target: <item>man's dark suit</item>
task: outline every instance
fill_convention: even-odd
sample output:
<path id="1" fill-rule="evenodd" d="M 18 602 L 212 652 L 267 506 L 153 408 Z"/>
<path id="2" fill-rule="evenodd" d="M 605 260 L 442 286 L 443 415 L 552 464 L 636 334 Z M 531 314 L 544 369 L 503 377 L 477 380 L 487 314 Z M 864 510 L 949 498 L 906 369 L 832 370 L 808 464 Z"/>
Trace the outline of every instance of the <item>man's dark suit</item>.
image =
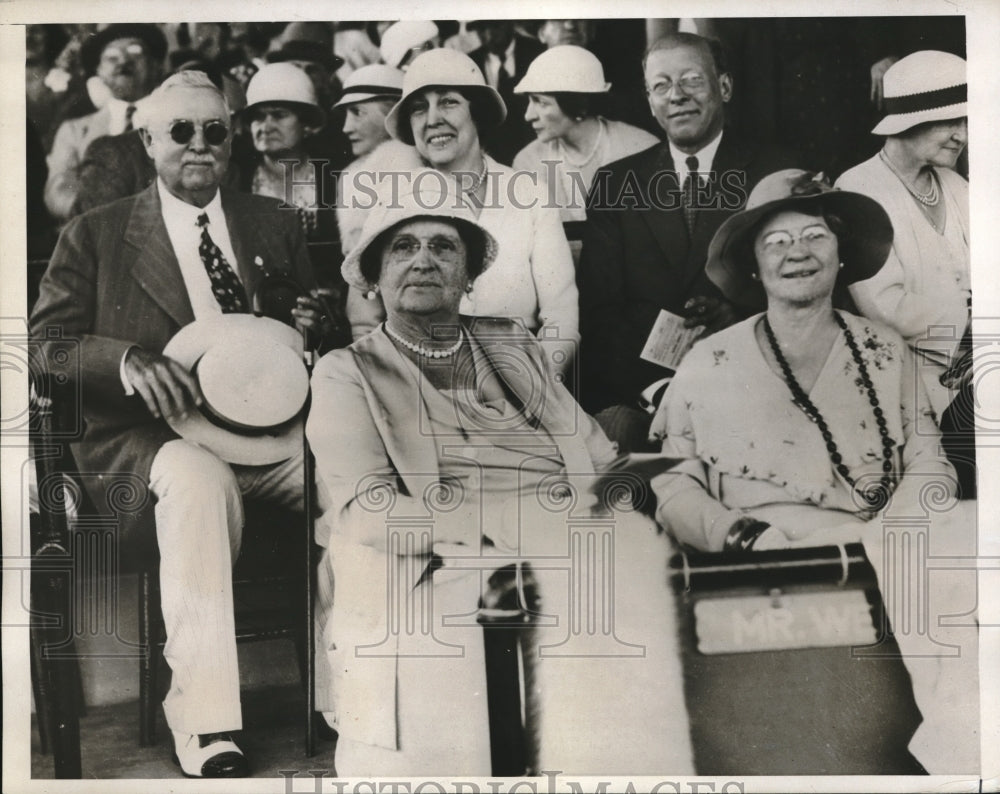
<path id="1" fill-rule="evenodd" d="M 126 350 L 134 344 L 159 354 L 177 331 L 195 318 L 162 215 L 156 183 L 137 195 L 108 204 L 73 219 L 64 230 L 41 283 L 40 296 L 31 317 L 33 339 L 45 340 L 50 329 L 80 344 L 43 343 L 49 369 L 80 382 L 86 429 L 81 443 L 74 446 L 74 454 L 83 471 L 97 473 L 127 472 L 148 480 L 153 457 L 165 442 L 178 437 L 162 419 L 154 419 L 139 396 L 125 397 L 119 367 Z M 306 248 L 296 213 L 277 210 L 278 200 L 222 190 L 221 198 L 240 277 L 251 297 L 266 272 L 288 272 L 307 290 L 314 284 Z M 93 482 L 96 496 L 102 498 L 104 483 Z M 67 360 L 55 354 L 58 349 L 72 353 Z"/>
<path id="2" fill-rule="evenodd" d="M 508 75 L 501 69 L 497 88 L 507 107 L 507 118 L 498 130 L 485 133 L 482 143 L 496 160 L 507 165 L 511 164 L 515 155 L 536 137 L 530 124 L 526 122 L 524 117 L 527 109 L 527 95 L 513 93 L 513 89 L 524 76 L 531 62 L 546 49 L 544 45 L 535 39 L 515 34 L 513 55 L 515 70 L 514 75 Z M 485 47 L 479 47 L 468 55 L 477 65 L 485 76 L 488 51 Z M 502 62 L 506 59 L 500 56 Z"/>
<path id="3" fill-rule="evenodd" d="M 661 308 L 683 316 L 685 302 L 696 295 L 720 297 L 719 289 L 709 281 L 704 270 L 709 243 L 721 223 L 744 205 L 751 188 L 766 174 L 795 165 L 790 156 L 776 149 L 753 145 L 725 131 L 714 159 L 712 176 L 700 195 L 693 236 L 688 234 L 681 205 L 678 178 L 668 145 L 664 142 L 599 170 L 590 193 L 586 233 L 577 275 L 580 298 L 581 339 L 580 370 L 582 404 L 591 413 L 619 404 L 634 406 L 641 390 L 668 374 L 669 370 L 638 358 Z M 655 207 L 657 201 L 668 209 Z"/>

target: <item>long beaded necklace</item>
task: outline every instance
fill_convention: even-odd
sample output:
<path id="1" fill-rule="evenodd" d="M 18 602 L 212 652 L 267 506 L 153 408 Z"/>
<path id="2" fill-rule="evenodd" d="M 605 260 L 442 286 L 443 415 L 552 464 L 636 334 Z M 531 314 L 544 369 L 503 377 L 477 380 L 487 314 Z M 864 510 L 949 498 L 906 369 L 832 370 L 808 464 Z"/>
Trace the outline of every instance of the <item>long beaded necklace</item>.
<path id="1" fill-rule="evenodd" d="M 937 185 L 937 180 L 933 171 L 929 172 L 931 187 L 927 193 L 921 193 L 914 189 L 891 161 L 884 150 L 879 150 L 879 156 L 886 165 L 903 184 L 912 197 L 916 199 L 919 203 L 926 207 L 936 206 L 940 200 L 940 194 Z"/>
<path id="2" fill-rule="evenodd" d="M 842 331 L 858 370 L 876 421 L 883 451 L 882 475 L 879 484 L 870 486 L 859 492 L 870 508 L 879 509 L 886 504 L 892 491 L 893 481 L 891 476 L 895 443 L 888 433 L 886 420 L 868 371 L 852 332 L 839 314 L 834 312 L 835 319 Z M 768 319 L 765 313 L 764 329 L 773 354 L 796 403 L 818 427 L 825 443 L 830 459 L 837 471 L 852 488 L 857 490 L 856 482 L 850 475 L 825 420 L 798 383 L 781 351 Z"/>
<path id="3" fill-rule="evenodd" d="M 438 359 L 451 357 L 460 349 L 464 341 L 464 333 L 460 329 L 458 341 L 451 347 L 443 349 L 428 349 L 419 344 L 411 342 L 392 330 L 387 323 L 382 323 L 387 334 L 394 340 L 406 348 L 425 358 Z"/>

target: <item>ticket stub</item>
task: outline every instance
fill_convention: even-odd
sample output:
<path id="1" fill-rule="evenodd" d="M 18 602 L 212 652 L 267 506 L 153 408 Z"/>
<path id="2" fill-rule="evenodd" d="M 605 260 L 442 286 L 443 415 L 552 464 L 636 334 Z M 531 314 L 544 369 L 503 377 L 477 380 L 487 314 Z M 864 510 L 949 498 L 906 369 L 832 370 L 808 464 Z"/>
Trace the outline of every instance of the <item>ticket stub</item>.
<path id="1" fill-rule="evenodd" d="M 683 357 L 703 330 L 703 326 L 684 328 L 684 318 L 665 310 L 661 310 L 640 355 L 641 359 L 669 369 L 676 369 Z"/>

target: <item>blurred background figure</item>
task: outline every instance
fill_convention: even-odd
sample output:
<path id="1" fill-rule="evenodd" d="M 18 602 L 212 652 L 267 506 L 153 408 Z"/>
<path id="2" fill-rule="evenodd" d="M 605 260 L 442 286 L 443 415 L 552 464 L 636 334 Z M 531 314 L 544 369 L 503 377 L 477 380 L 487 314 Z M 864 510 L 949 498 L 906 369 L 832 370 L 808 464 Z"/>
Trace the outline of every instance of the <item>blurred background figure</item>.
<path id="1" fill-rule="evenodd" d="M 534 133 L 524 116 L 527 106 L 527 97 L 515 93 L 514 88 L 523 78 L 532 62 L 545 48 L 538 41 L 518 33 L 512 20 L 475 20 L 468 23 L 470 29 L 476 32 L 483 44 L 468 55 L 483 72 L 487 85 L 497 90 L 507 107 L 508 112 L 503 124 L 484 138 L 484 144 L 492 156 L 505 165 L 510 165 L 516 153 L 533 140 Z"/>
<path id="2" fill-rule="evenodd" d="M 342 246 L 345 252 L 352 250 L 357 241 L 367 213 L 372 204 L 371 195 L 363 191 L 367 187 L 375 187 L 375 171 L 387 169 L 394 158 L 404 159 L 410 157 L 408 146 L 392 139 L 385 127 L 385 117 L 402 94 L 403 72 L 384 64 L 373 64 L 356 69 L 345 82 L 343 95 L 334 107 L 344 116 L 343 129 L 350 142 L 354 159 L 343 171 L 340 181 L 341 196 L 337 210 L 337 216 Z"/>
<path id="3" fill-rule="evenodd" d="M 33 123 L 43 148 L 50 146 L 55 131 L 54 126 L 63 92 L 56 93 L 47 83 L 50 72 L 55 68 L 57 59 L 71 39 L 62 25 L 26 25 L 26 51 L 25 74 L 27 116 Z M 68 87 L 69 73 L 63 73 L 66 77 L 66 84 L 62 86 L 64 90 Z"/>
<path id="4" fill-rule="evenodd" d="M 468 54 L 482 45 L 482 41 L 476 30 L 470 27 L 471 23 L 467 21 L 458 21 L 459 28 L 457 32 L 447 37 L 443 42 L 442 46 Z"/>
<path id="5" fill-rule="evenodd" d="M 574 261 L 578 261 L 582 240 L 582 226 L 586 220 L 586 201 L 588 192 L 599 167 L 655 145 L 660 141 L 657 137 L 632 125 L 604 118 L 599 112 L 611 86 L 606 80 L 598 58 L 587 50 L 573 45 L 560 45 L 549 49 L 536 58 L 514 91 L 529 100 L 524 118 L 532 127 L 537 138 L 518 153 L 513 162 L 514 169 L 534 172 L 548 184 L 550 200 L 559 205 L 562 222 L 573 224 L 568 235 L 574 255 Z"/>
<path id="6" fill-rule="evenodd" d="M 381 54 L 378 47 L 374 44 L 366 31 L 366 24 L 361 22 L 339 22 L 334 37 L 334 51 L 336 55 L 342 58 L 344 62 L 337 71 L 337 76 L 343 84 L 353 71 L 367 65 L 378 63 L 381 59 Z"/>
<path id="7" fill-rule="evenodd" d="M 562 45 L 571 45 L 586 47 L 591 43 L 594 35 L 594 24 L 593 20 L 577 19 L 551 19 L 543 21 L 538 30 L 538 39 L 547 47 Z"/>
<path id="8" fill-rule="evenodd" d="M 405 71 L 414 58 L 421 53 L 439 46 L 439 29 L 432 21 L 417 21 L 403 20 L 392 24 L 382 32 L 379 47 L 383 62 L 388 65 Z"/>
<path id="9" fill-rule="evenodd" d="M 49 172 L 45 190 L 45 203 L 54 218 L 62 222 L 69 217 L 78 191 L 77 170 L 90 143 L 101 135 L 116 134 L 131 130 L 137 101 L 146 96 L 159 81 L 167 46 L 165 36 L 155 24 L 116 24 L 106 28 L 86 41 L 81 51 L 81 62 L 85 71 L 94 73 L 108 90 L 109 96 L 105 105 L 90 115 L 66 121 L 59 127 L 47 162 Z"/>

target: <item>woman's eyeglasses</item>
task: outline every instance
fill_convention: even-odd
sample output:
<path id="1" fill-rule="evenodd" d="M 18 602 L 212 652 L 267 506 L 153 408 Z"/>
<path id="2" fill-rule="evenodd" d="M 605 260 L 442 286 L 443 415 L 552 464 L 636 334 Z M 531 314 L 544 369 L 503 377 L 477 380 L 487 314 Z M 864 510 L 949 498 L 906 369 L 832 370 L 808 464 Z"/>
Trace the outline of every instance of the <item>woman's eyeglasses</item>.
<path id="1" fill-rule="evenodd" d="M 210 121 L 202 125 L 204 141 L 210 145 L 217 146 L 225 142 L 229 135 L 229 127 L 221 121 Z M 196 126 L 194 122 L 183 120 L 172 122 L 169 131 L 169 135 L 174 142 L 181 145 L 186 145 L 192 140 L 195 134 Z"/>
<path id="2" fill-rule="evenodd" d="M 798 240 L 810 248 L 827 243 L 832 239 L 832 234 L 827 228 L 820 226 L 810 226 L 805 229 L 797 236 L 793 236 L 790 232 L 782 230 L 773 231 L 764 236 L 761 242 L 764 251 L 770 254 L 787 252 Z"/>

